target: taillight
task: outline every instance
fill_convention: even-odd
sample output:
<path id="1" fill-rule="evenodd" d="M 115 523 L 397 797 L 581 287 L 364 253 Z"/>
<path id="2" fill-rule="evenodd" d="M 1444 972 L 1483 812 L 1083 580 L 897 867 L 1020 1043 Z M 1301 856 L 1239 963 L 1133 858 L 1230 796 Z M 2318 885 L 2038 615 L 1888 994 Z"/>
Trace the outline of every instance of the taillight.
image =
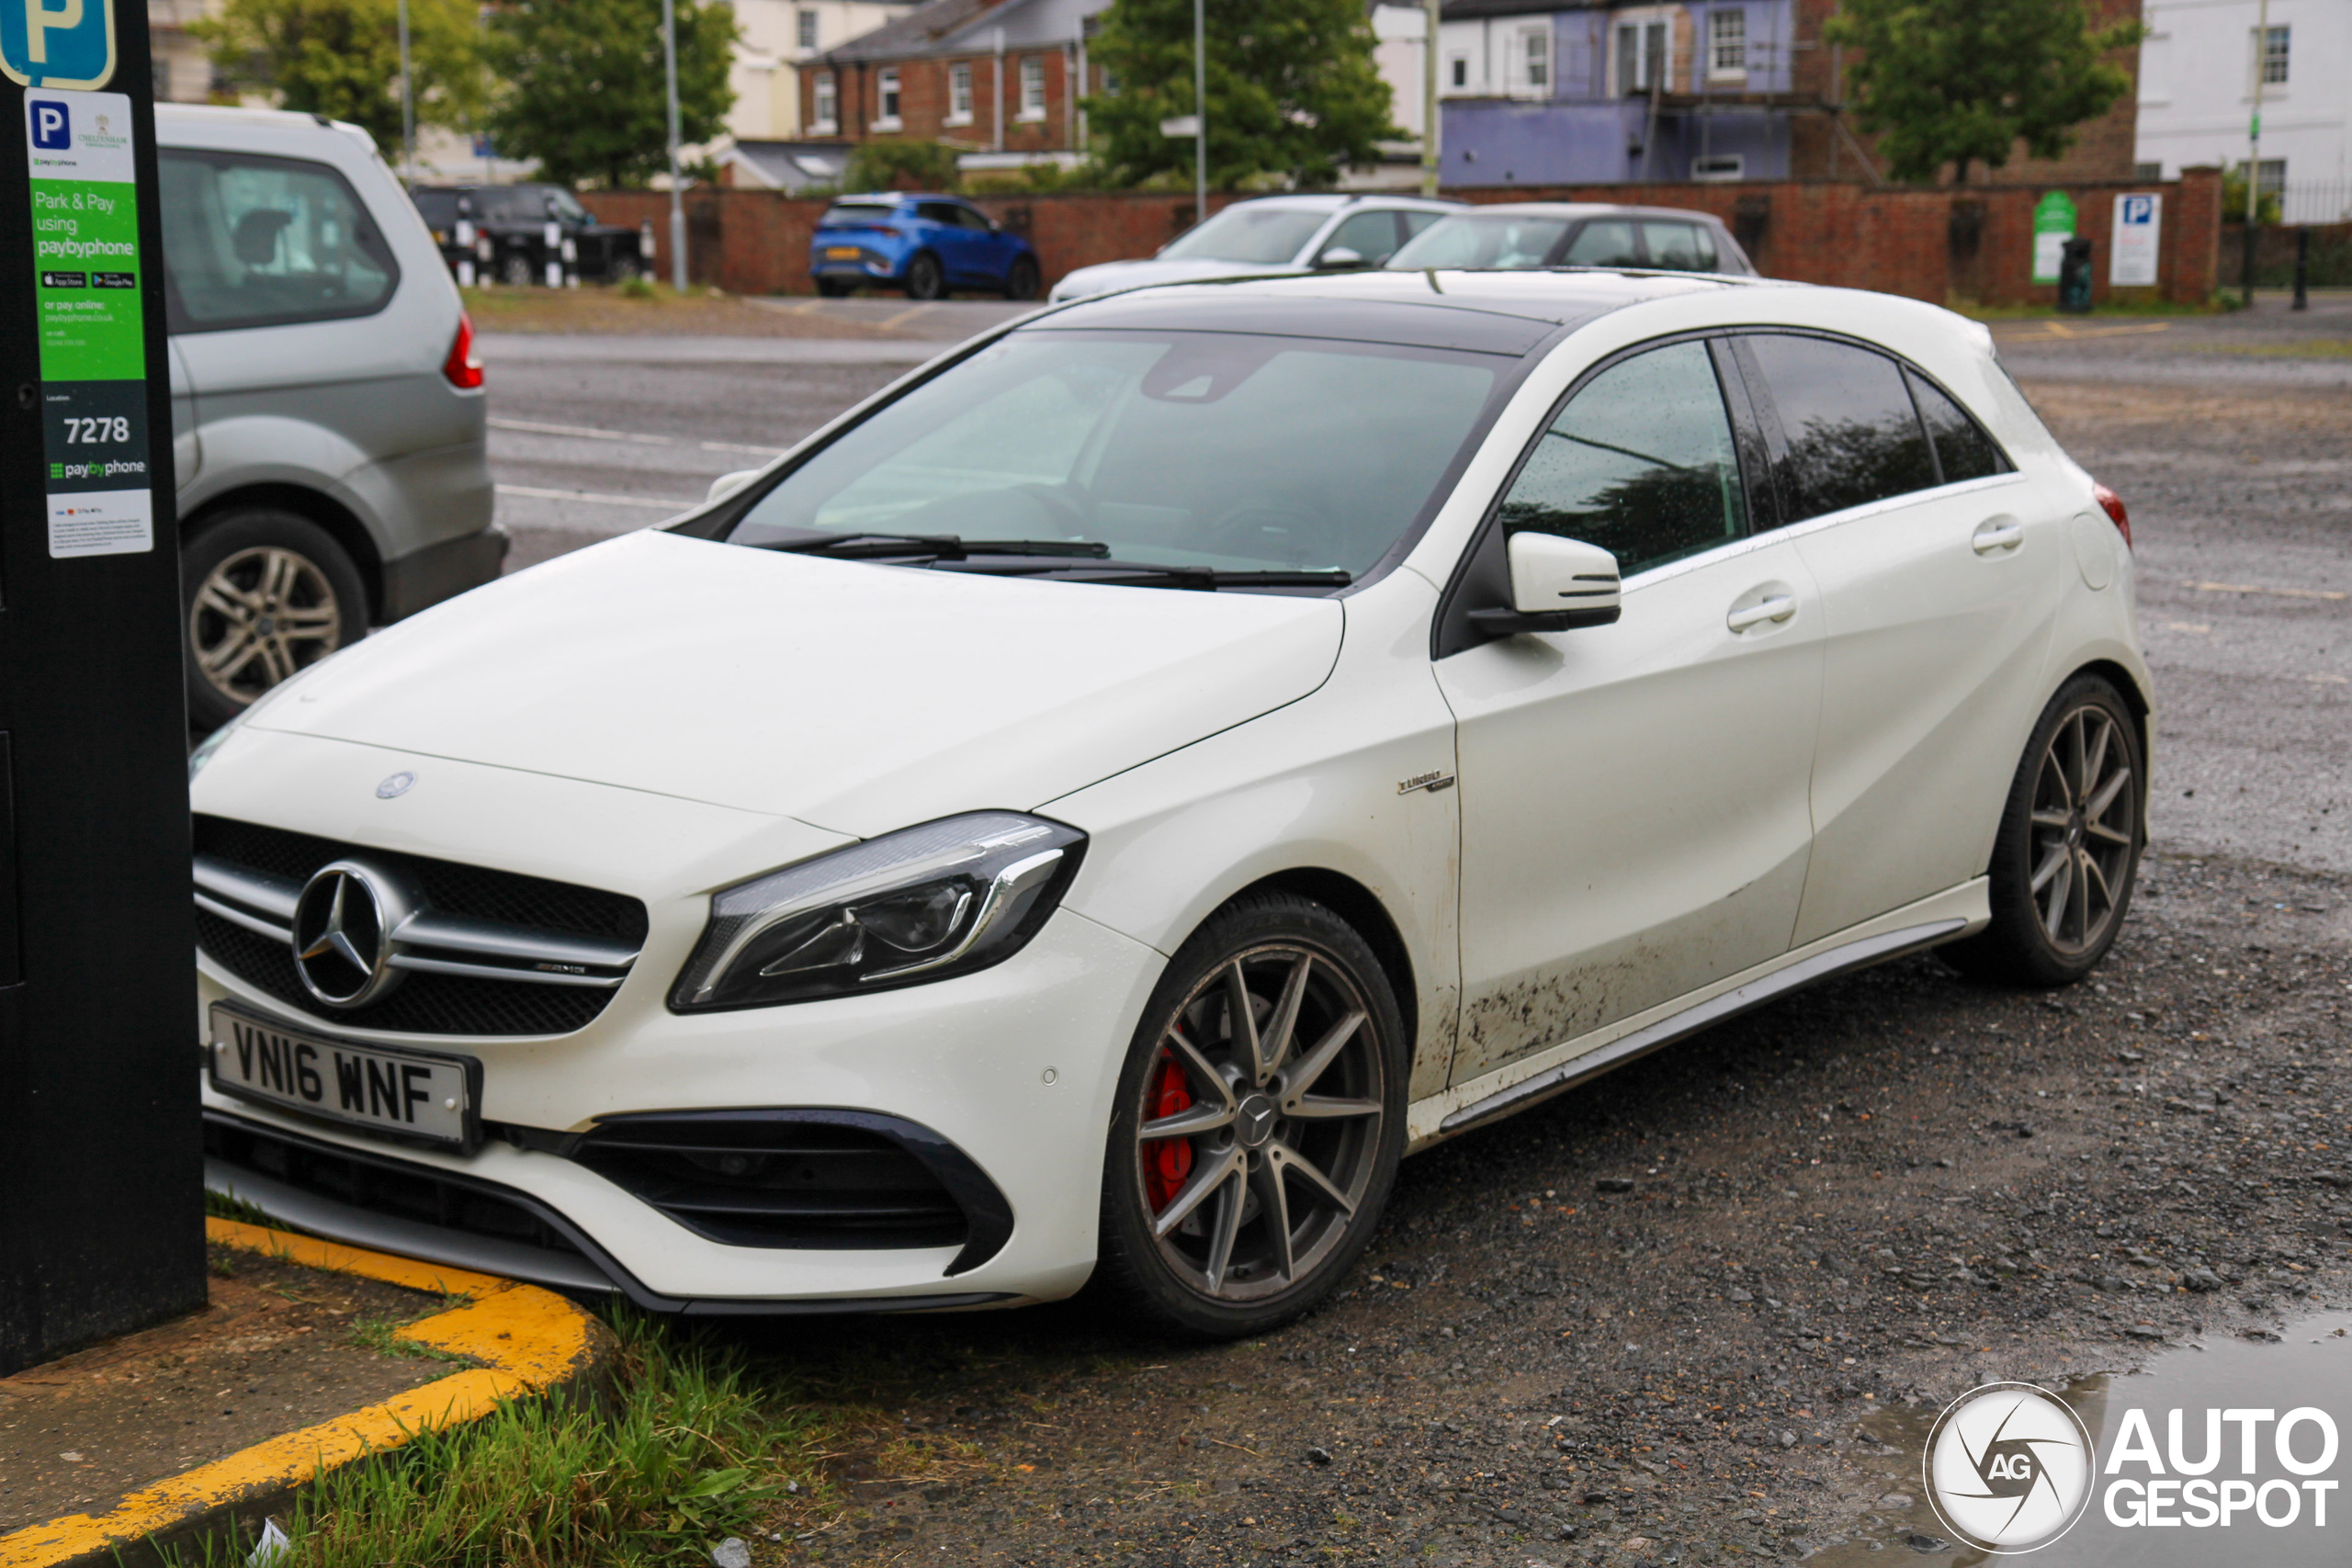
<path id="1" fill-rule="evenodd" d="M 2132 547 L 2132 531 L 2125 504 L 2117 493 L 2105 485 L 2094 481 L 2094 495 L 2098 504 L 2120 533 L 2128 549 Z"/>
<path id="2" fill-rule="evenodd" d="M 475 352 L 474 334 L 469 315 L 461 312 L 458 327 L 443 367 L 443 373 L 453 387 L 461 389 L 478 389 L 483 386 L 485 378 L 484 367 Z"/>

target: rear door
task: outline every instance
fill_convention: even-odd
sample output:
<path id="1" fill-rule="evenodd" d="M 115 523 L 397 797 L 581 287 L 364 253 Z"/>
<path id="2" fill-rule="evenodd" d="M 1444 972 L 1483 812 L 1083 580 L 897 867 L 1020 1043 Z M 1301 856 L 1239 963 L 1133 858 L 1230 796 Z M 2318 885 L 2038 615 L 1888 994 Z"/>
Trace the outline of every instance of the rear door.
<path id="1" fill-rule="evenodd" d="M 994 281 L 987 274 L 987 259 L 978 243 L 980 236 L 964 226 L 961 204 L 946 201 L 922 201 L 916 205 L 920 242 L 939 256 L 950 284 L 966 286 Z"/>
<path id="2" fill-rule="evenodd" d="M 1776 480 L 1790 536 L 1819 588 L 1827 633 L 1821 737 L 1810 786 L 1815 840 L 1795 939 L 1801 945 L 1984 874 L 1995 824 L 2039 705 L 2039 683 L 2064 581 L 2067 519 L 2043 503 L 1984 432 L 1941 388 L 1889 355 L 1850 341 L 1805 333 L 1756 333 L 1737 341 L 1773 446 Z"/>

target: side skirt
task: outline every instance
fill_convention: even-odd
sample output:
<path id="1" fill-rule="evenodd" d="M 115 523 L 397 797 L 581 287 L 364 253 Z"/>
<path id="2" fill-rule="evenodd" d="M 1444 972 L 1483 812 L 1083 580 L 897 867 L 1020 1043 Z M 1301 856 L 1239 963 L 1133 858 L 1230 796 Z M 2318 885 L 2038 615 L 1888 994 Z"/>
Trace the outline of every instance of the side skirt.
<path id="1" fill-rule="evenodd" d="M 1536 1054 L 1412 1104 L 1408 1111 L 1408 1153 L 1419 1152 L 1453 1135 L 1523 1110 L 1568 1089 L 1815 981 L 1931 947 L 1979 930 L 1989 920 L 1989 882 L 1980 878 L 1828 937 L 1681 998 Z"/>

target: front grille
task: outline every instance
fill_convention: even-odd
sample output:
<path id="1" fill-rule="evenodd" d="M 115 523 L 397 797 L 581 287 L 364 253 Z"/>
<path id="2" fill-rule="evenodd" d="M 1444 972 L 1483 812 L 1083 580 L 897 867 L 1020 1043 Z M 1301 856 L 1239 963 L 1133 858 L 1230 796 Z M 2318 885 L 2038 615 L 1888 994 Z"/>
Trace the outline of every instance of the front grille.
<path id="1" fill-rule="evenodd" d="M 960 1206 L 935 1175 L 900 1143 L 872 1127 L 799 1120 L 708 1114 L 630 1116 L 605 1122 L 580 1141 L 571 1156 L 690 1230 L 723 1244 L 746 1247 L 857 1249 L 962 1245 L 970 1228 Z"/>
<path id="2" fill-rule="evenodd" d="M 206 1157 L 312 1195 L 385 1217 L 440 1227 L 575 1258 L 584 1256 L 571 1239 L 527 1207 L 469 1184 L 442 1179 L 427 1168 L 376 1161 L 209 1115 L 203 1120 Z"/>
<path id="3" fill-rule="evenodd" d="M 411 877 L 435 912 L 532 931 L 641 945 L 649 925 L 643 904 L 625 896 L 516 874 L 362 847 L 221 818 L 200 816 L 194 820 L 197 854 L 298 887 L 325 864 L 355 853 Z M 324 1022 L 419 1033 L 489 1035 L 560 1034 L 581 1029 L 601 1013 L 613 993 L 610 989 L 421 971 L 407 974 L 399 987 L 369 1005 L 349 1010 L 323 1010 L 300 981 L 289 945 L 199 906 L 195 912 L 198 946 L 213 962 L 275 999 Z"/>

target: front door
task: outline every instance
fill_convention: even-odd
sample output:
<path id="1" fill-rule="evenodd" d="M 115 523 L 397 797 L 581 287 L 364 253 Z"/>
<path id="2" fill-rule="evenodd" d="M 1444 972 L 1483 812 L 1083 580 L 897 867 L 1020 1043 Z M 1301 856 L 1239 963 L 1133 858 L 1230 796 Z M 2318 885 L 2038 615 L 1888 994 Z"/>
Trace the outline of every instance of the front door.
<path id="1" fill-rule="evenodd" d="M 1462 823 L 1461 921 L 1464 1013 L 1452 1081 L 1460 1084 L 1785 953 L 1796 919 L 1812 837 L 1806 794 L 1819 719 L 1823 625 L 1812 578 L 1794 547 L 1774 536 L 1753 537 L 1715 356 L 1704 342 L 1686 341 L 1635 354 L 1606 368 L 1575 392 L 1528 455 L 1501 507 L 1502 527 L 1554 532 L 1611 548 L 1625 577 L 1623 618 L 1611 626 L 1493 640 L 1439 660 L 1437 675 L 1457 718 Z"/>

